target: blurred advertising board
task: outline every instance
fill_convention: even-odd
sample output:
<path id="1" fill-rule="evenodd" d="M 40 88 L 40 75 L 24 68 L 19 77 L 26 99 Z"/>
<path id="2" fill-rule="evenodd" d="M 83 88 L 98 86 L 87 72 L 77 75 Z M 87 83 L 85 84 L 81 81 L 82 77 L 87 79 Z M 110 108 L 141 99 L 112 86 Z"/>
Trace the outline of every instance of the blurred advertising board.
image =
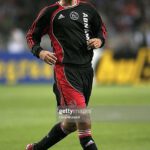
<path id="1" fill-rule="evenodd" d="M 119 85 L 126 84 L 146 83 L 150 82 L 150 49 L 144 49 L 140 49 L 135 55 L 128 57 L 124 56 L 124 55 L 117 57 L 115 55 L 112 50 L 105 50 L 103 54 L 100 58 L 97 66 L 96 73 L 96 82 L 99 84 L 121 84 Z M 11 84 L 26 83 L 24 84 L 33 83 L 48 83 L 52 84 L 53 82 L 53 68 L 40 60 L 36 58 L 29 53 L 16 54 L 4 53 L 0 53 L 0 84 Z"/>
<path id="2" fill-rule="evenodd" d="M 102 56 L 99 61 L 96 72 L 96 81 L 101 84 L 129 84 L 146 83 L 150 82 L 150 49 L 144 48 L 146 49 L 142 48 L 144 49 L 140 49 L 136 54 L 132 55 L 124 55 L 120 53 L 120 57 L 118 54 L 117 58 L 113 52 L 114 51 L 109 50 L 105 50 Z"/>
<path id="3" fill-rule="evenodd" d="M 52 67 L 44 63 L 40 60 L 36 58 L 29 53 L 15 54 L 4 53 L 0 53 L 0 84 L 9 84 L 28 83 L 53 83 L 53 72 Z"/>

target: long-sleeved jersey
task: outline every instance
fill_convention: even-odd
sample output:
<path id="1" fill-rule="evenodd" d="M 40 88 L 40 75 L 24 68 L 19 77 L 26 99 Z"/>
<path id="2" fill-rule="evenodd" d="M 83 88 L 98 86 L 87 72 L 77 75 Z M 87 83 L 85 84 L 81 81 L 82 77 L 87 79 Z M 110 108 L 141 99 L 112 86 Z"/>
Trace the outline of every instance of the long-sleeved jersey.
<path id="1" fill-rule="evenodd" d="M 57 59 L 57 63 L 68 64 L 87 64 L 91 62 L 93 55 L 93 50 L 90 49 L 87 45 L 87 41 L 92 38 L 100 38 L 102 41 L 102 46 L 104 45 L 106 36 L 106 29 L 98 13 L 94 7 L 87 3 L 81 2 L 78 1 L 76 5 L 68 7 L 65 7 L 61 6 L 57 1 L 55 4 L 48 6 L 41 10 L 41 11 L 34 22 L 33 23 L 27 34 L 27 42 L 33 54 L 38 57 L 40 52 L 43 48 L 40 45 L 41 39 L 43 35 L 48 34 L 51 40 L 52 45 L 54 53 L 56 54 Z"/>

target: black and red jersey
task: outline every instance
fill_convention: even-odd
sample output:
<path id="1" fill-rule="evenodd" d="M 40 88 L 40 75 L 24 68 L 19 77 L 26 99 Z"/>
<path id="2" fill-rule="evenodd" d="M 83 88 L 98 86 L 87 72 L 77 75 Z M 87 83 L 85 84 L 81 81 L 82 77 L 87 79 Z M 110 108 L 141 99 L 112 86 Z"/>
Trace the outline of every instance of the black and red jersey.
<path id="1" fill-rule="evenodd" d="M 103 42 L 102 46 L 104 45 L 106 36 L 106 29 L 98 13 L 94 7 L 87 3 L 82 2 L 78 2 L 75 6 L 65 7 L 61 6 L 57 1 L 55 4 L 48 6 L 41 10 L 41 11 L 34 22 L 33 23 L 27 34 L 27 42 L 29 46 L 32 50 L 32 53 L 38 57 L 39 53 L 43 48 L 40 47 L 40 45 L 41 39 L 43 35 L 48 34 L 51 40 L 54 53 L 56 54 L 57 59 L 57 63 L 68 64 L 87 64 L 91 62 L 93 55 L 93 50 L 90 49 L 87 45 L 87 41 L 92 38 L 100 38 Z"/>

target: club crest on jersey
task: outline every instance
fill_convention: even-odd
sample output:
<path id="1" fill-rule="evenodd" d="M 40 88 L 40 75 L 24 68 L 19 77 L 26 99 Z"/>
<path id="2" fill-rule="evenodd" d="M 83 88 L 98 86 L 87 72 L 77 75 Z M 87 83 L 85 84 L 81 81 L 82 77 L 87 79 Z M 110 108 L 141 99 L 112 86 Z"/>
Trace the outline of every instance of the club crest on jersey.
<path id="1" fill-rule="evenodd" d="M 79 14 L 77 12 L 73 11 L 70 13 L 70 18 L 73 20 L 78 20 L 79 18 Z"/>

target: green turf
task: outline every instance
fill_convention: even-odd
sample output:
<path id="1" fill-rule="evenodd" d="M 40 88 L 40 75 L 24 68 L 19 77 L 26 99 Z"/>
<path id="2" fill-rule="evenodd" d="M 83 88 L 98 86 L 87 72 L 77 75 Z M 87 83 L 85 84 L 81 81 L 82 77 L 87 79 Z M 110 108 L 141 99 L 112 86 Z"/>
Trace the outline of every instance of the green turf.
<path id="1" fill-rule="evenodd" d="M 52 88 L 47 85 L 22 85 L 18 86 L 0 86 L 0 150 L 24 150 L 27 143 L 33 142 L 38 140 L 55 124 L 56 120 L 56 113 L 55 98 L 52 92 Z M 140 122 L 141 121 L 133 122 L 117 122 L 113 121 L 105 122 L 96 122 L 96 120 L 93 124 L 93 134 L 96 142 L 100 150 L 150 150 L 150 121 Z M 107 105 L 126 105 L 130 106 L 137 105 L 150 105 L 150 86 L 140 86 L 136 87 L 124 86 L 107 86 L 103 87 L 94 87 L 93 92 L 91 99 L 90 106 Z M 81 150 L 77 137 L 77 133 L 74 133 L 57 145 L 51 149 L 58 150 Z"/>

